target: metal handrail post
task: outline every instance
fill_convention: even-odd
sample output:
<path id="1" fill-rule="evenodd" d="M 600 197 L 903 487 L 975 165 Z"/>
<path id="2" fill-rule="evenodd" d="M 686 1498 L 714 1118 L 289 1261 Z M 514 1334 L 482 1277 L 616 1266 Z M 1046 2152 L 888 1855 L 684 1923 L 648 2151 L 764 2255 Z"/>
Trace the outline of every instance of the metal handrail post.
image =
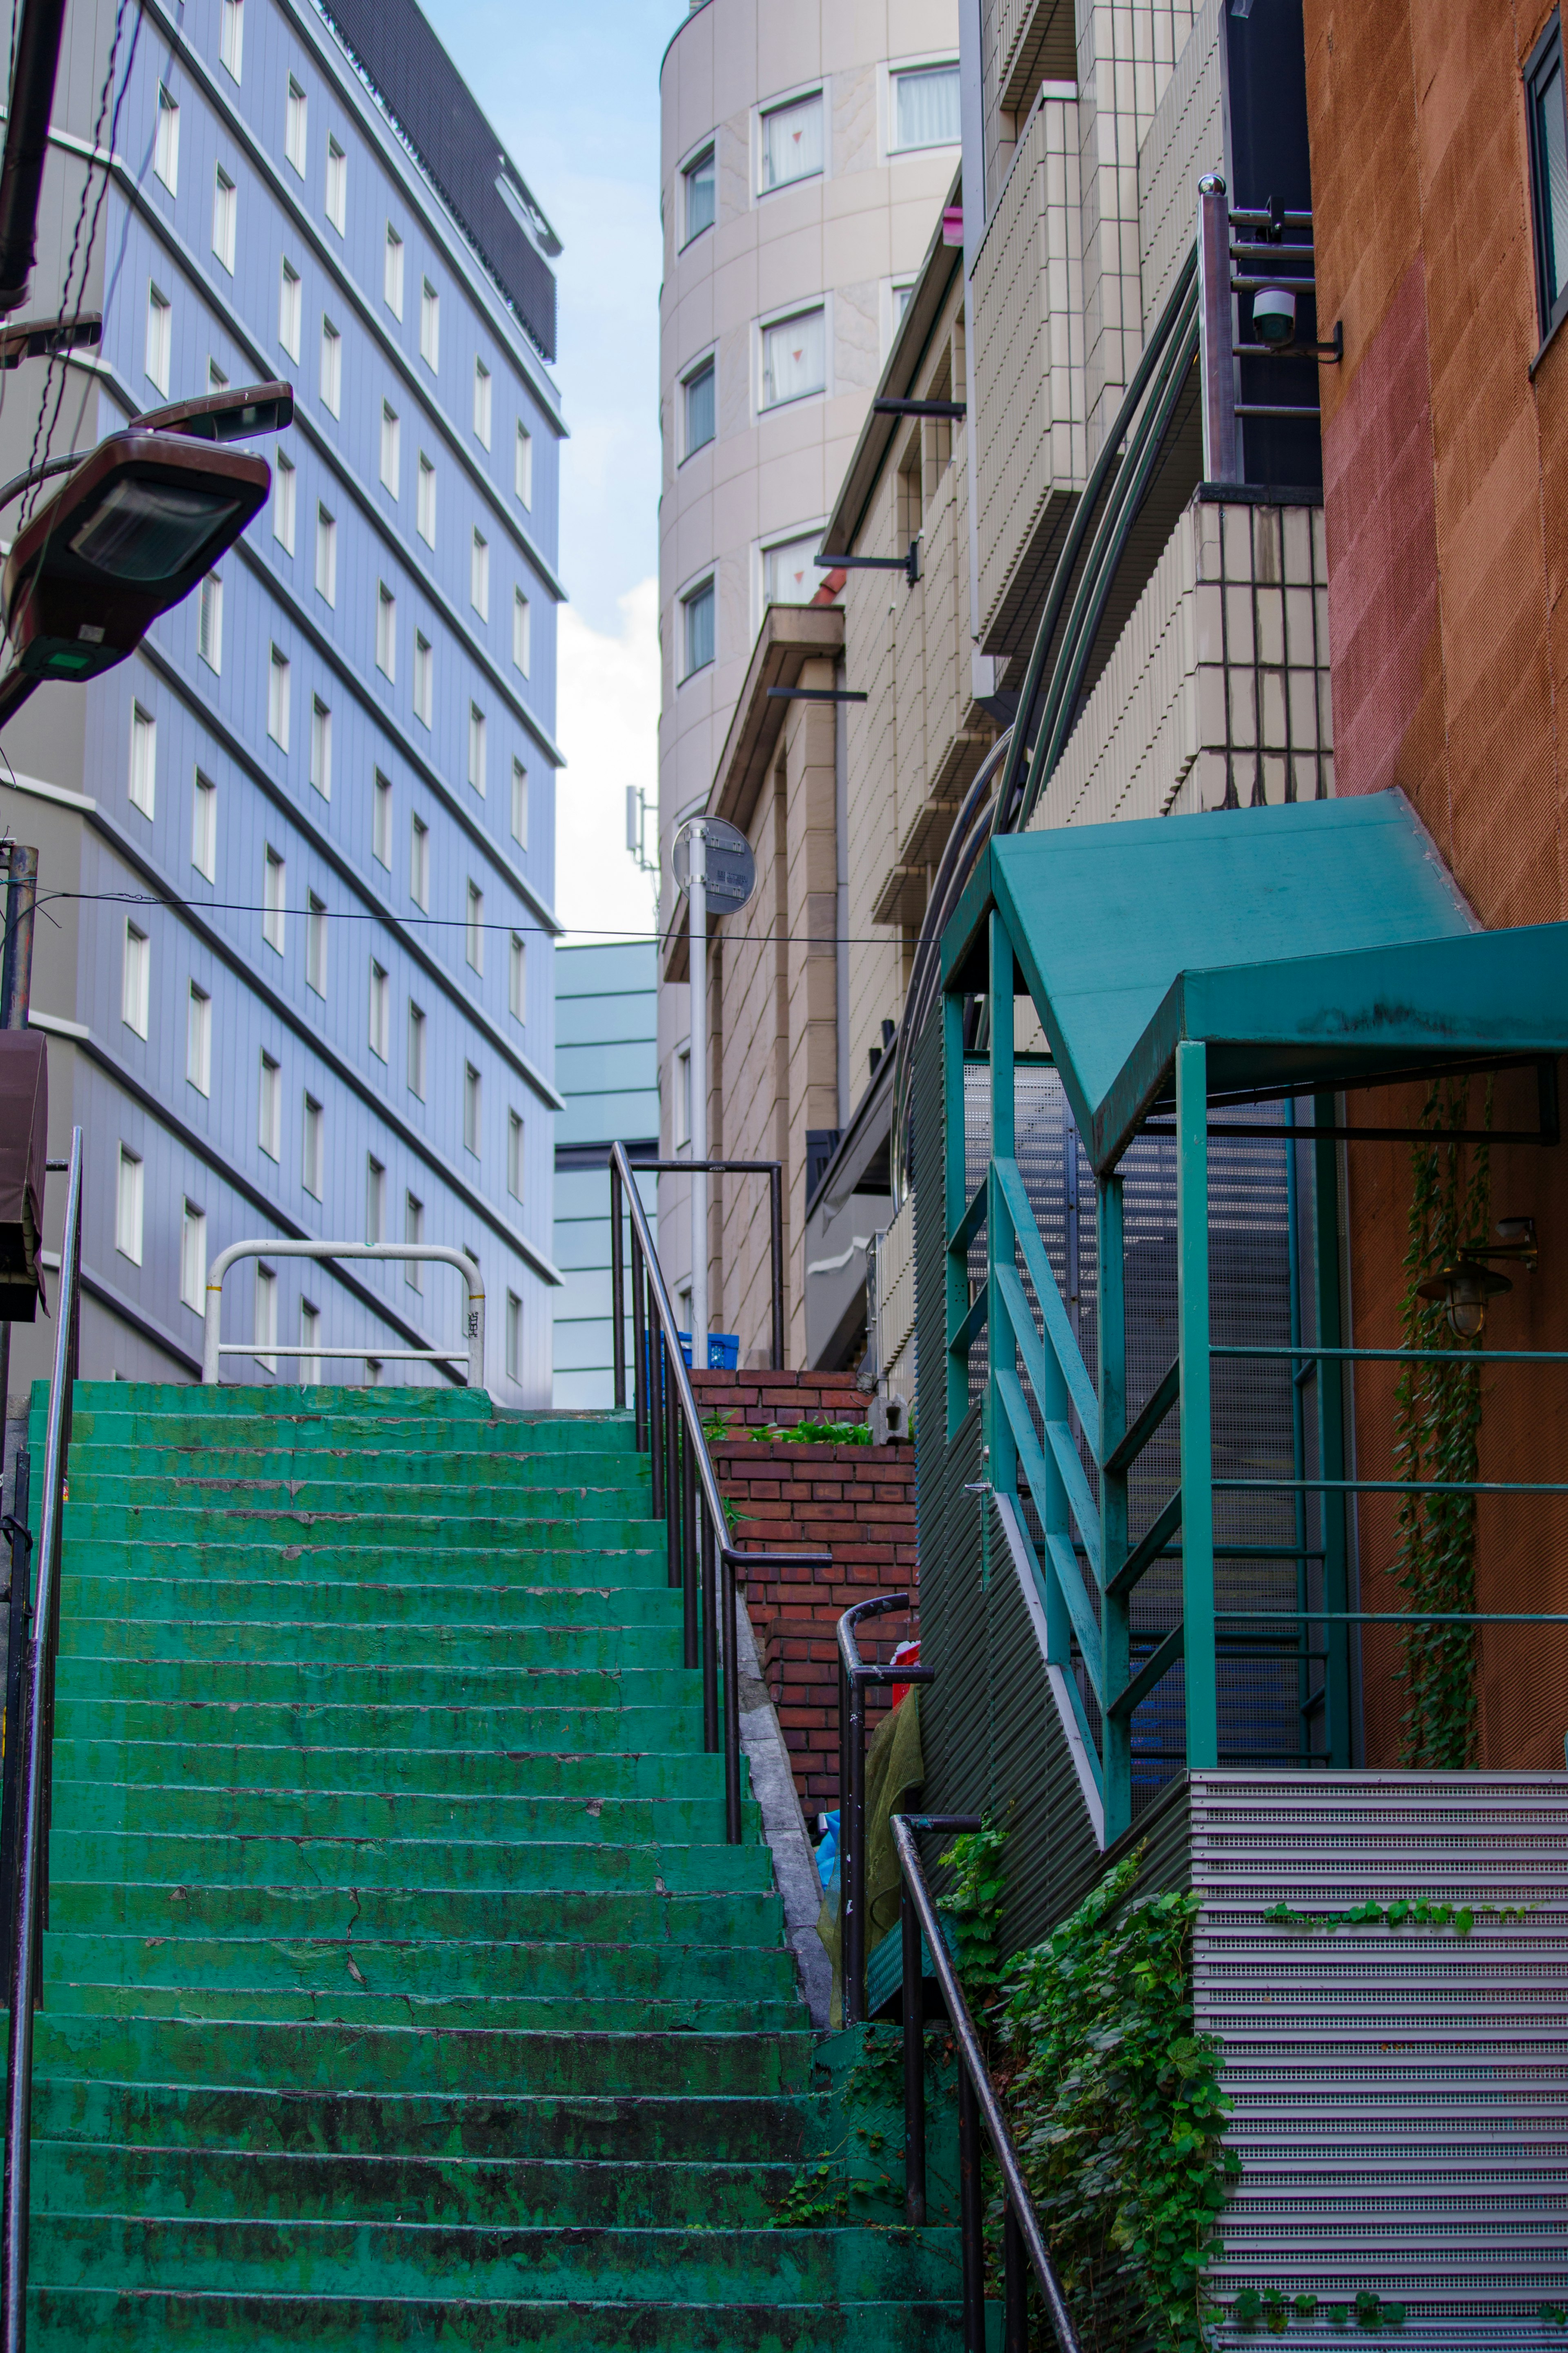
<path id="1" fill-rule="evenodd" d="M 616 1409 L 626 1409 L 626 1370 L 621 1177 L 613 1161 L 609 1166 L 614 1387 L 614 1400 Z"/>
<path id="2" fill-rule="evenodd" d="M 695 1463 L 692 1449 L 686 1448 L 682 1505 L 682 1590 L 683 1663 L 687 1669 L 698 1669 L 700 1663 L 700 1574 Z"/>
<path id="3" fill-rule="evenodd" d="M 668 1389 L 665 1362 L 666 1345 L 662 1332 L 656 1336 L 649 1331 L 649 1439 L 652 1517 L 659 1520 L 665 1516 L 666 1432 L 665 1429 Z"/>
<path id="4" fill-rule="evenodd" d="M 702 1513 L 701 1585 L 701 1665 L 703 1694 L 703 1738 L 705 1753 L 716 1753 L 720 1745 L 718 1704 L 717 1573 L 715 1534 L 707 1510 Z"/>
<path id="5" fill-rule="evenodd" d="M 1028 2353 L 1026 2271 L 1022 2236 L 1011 2198 L 1004 2197 L 1004 2335 L 1005 2353 Z"/>
<path id="6" fill-rule="evenodd" d="M 667 1569 L 669 1585 L 679 1590 L 682 1582 L 680 1554 L 683 1426 L 679 1417 L 672 1412 L 668 1416 L 666 1427 L 665 1513 L 667 1542 Z"/>
<path id="7" fill-rule="evenodd" d="M 634 1231 L 631 1240 L 631 1274 L 634 1362 L 633 1371 L 634 1422 L 635 1447 L 638 1452 L 647 1451 L 649 1427 L 648 1416 L 647 1371 L 646 1360 L 646 1320 L 644 1309 L 644 1280 L 640 1249 Z"/>
<path id="8" fill-rule="evenodd" d="M 14 1477 L 13 1511 L 5 1525 L 10 1539 L 11 1575 L 8 1599 L 8 1643 L 6 1662 L 3 1788 L 0 1798 L 0 1951 L 11 1951 L 16 1863 L 17 1808 L 23 1736 L 24 1678 L 30 1613 L 29 1571 L 34 1547 L 29 1529 L 30 1454 L 26 1447 L 18 1449 Z"/>
<path id="9" fill-rule="evenodd" d="M 718 1571 L 722 1607 L 722 1704 L 727 1842 L 739 1845 L 742 1833 L 738 1646 L 736 1620 L 737 1593 L 734 1554 L 726 1546 L 720 1555 Z"/>
<path id="10" fill-rule="evenodd" d="M 24 2353 L 29 2203 L 30 2108 L 35 2012 L 47 1852 L 45 1830 L 48 1774 L 46 1746 L 51 1726 L 49 1637 L 57 1623 L 66 1461 L 70 1429 L 69 1397 L 77 1354 L 76 1295 L 79 1285 L 83 1131 L 73 1130 L 58 1293 L 56 1345 L 47 1427 L 32 1638 L 27 1648 L 24 1696 L 25 1723 L 18 1791 L 16 1891 L 12 1908 L 8 1990 L 10 2008 L 3 2202 L 0 2206 L 0 2345 L 5 2353 Z"/>
<path id="11" fill-rule="evenodd" d="M 984 2305 L 984 2260 L 981 2139 L 975 2084 L 961 2056 L 958 2084 L 960 2232 L 962 2257 L 962 2314 L 964 2353 L 985 2353 Z"/>
<path id="12" fill-rule="evenodd" d="M 782 1169 L 776 1163 L 769 1169 L 772 1308 L 772 1370 L 782 1371 L 784 1367 L 784 1267 L 782 1194 Z"/>
<path id="13" fill-rule="evenodd" d="M 907 1890 L 900 1883 L 900 1928 L 902 1949 L 902 2031 L 905 2116 L 904 2146 L 906 2220 L 910 2227 L 923 2227 L 927 2218 L 926 2152 L 925 2138 L 923 1985 L 921 1963 L 921 1935 L 918 1916 Z"/>
<path id="14" fill-rule="evenodd" d="M 870 1597 L 851 1606 L 838 1620 L 839 1688 L 839 1921 L 845 2023 L 863 2021 L 865 2011 L 865 1909 L 864 1791 L 866 1686 L 931 1683 L 935 1670 L 916 1664 L 887 1667 L 861 1661 L 854 1630 L 862 1619 L 913 1609 L 913 1598 L 906 1591 Z"/>
<path id="15" fill-rule="evenodd" d="M 452 1349 L 373 1351 L 382 1362 L 426 1362 L 450 1364 L 466 1358 L 468 1386 L 477 1390 L 484 1388 L 486 1300 L 479 1262 L 453 1246 L 416 1243 L 354 1243 L 320 1240 L 251 1238 L 230 1244 L 210 1263 L 206 1279 L 202 1381 L 206 1387 L 219 1383 L 221 1356 L 226 1354 L 316 1359 L 346 1358 L 365 1354 L 349 1347 L 298 1345 L 274 1340 L 259 1346 L 256 1342 L 225 1344 L 221 1340 L 222 1281 L 231 1265 L 244 1258 L 293 1258 L 322 1262 L 336 1261 L 416 1261 L 451 1265 L 464 1277 L 467 1292 L 463 1343 Z"/>

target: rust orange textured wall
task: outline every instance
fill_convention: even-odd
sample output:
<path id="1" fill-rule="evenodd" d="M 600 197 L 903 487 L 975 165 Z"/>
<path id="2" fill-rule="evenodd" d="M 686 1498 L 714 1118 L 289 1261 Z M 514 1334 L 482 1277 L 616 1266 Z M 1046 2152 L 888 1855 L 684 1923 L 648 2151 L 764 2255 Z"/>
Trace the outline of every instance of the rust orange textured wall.
<path id="1" fill-rule="evenodd" d="M 1320 318 L 1344 322 L 1344 365 L 1321 371 L 1337 790 L 1405 790 L 1483 924 L 1557 922 L 1568 914 L 1560 712 L 1568 681 L 1568 331 L 1539 355 L 1521 70 L 1550 11 L 1501 0 L 1383 1 L 1305 0 Z M 1482 1640 L 1481 1762 L 1493 1767 L 1560 1764 L 1568 1709 L 1568 1638 L 1500 1628 Z M 1568 1347 L 1568 1155 L 1503 1146 L 1493 1154 L 1493 1211 L 1536 1216 L 1543 1259 L 1488 1326 L 1498 1346 Z M 1402 1146 L 1351 1148 L 1348 1246 L 1356 1339 L 1373 1345 L 1397 1337 L 1410 1160 Z M 1481 1504 L 1478 1544 L 1479 1606 L 1538 1611 L 1568 1610 L 1568 1517 L 1556 1503 L 1519 1499 Z M 1490 1377 L 1483 1431 L 1483 1477 L 1562 1479 L 1568 1461 L 1568 1379 L 1499 1367 Z M 1368 1762 L 1397 1756 L 1399 1702 L 1391 1642 L 1370 1630 L 1366 1641 Z M 1363 1369 L 1357 1387 L 1356 1438 L 1362 1475 L 1388 1475 L 1392 1384 Z M 1369 1501 L 1360 1518 L 1363 1607 L 1393 1608 L 1391 1512 Z M 1530 1125 L 1533 1093 L 1517 1077 L 1499 1082 L 1497 1124 Z M 1356 1110 L 1377 1122 L 1415 1119 L 1420 1096 L 1362 1097 Z"/>

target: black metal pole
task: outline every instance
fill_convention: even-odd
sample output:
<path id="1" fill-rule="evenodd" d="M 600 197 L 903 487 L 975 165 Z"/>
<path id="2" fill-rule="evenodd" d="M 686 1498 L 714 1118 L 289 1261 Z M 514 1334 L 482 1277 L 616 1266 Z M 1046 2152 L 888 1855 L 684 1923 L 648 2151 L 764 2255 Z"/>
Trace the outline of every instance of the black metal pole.
<path id="1" fill-rule="evenodd" d="M 656 1519 L 665 1515 L 666 1432 L 667 1388 L 664 1362 L 665 1345 L 662 1328 L 656 1328 L 650 1316 L 649 1323 L 650 1388 L 649 1394 L 651 1478 L 651 1513 Z"/>
<path id="2" fill-rule="evenodd" d="M 672 1385 L 668 1404 L 668 1440 L 665 1494 L 667 1535 L 667 1562 L 669 1584 L 679 1590 L 683 1582 L 680 1546 L 682 1526 L 683 1453 L 689 1451 L 689 1438 Z"/>
<path id="3" fill-rule="evenodd" d="M 31 1606 L 30 1574 L 32 1543 L 27 1525 L 30 1482 L 30 1454 L 23 1447 L 16 1455 L 10 1528 L 10 1574 L 5 1715 L 3 1781 L 0 1785 L 0 1932 L 4 1932 L 0 1950 L 11 1950 L 16 1862 L 16 1817 L 19 1767 L 24 1738 L 22 1721 L 25 1665 Z"/>
<path id="4" fill-rule="evenodd" d="M 782 1171 L 775 1163 L 769 1169 L 772 1303 L 772 1370 L 782 1371 L 784 1367 L 784 1262 L 782 1220 Z"/>
<path id="5" fill-rule="evenodd" d="M 717 1538 L 706 1509 L 702 1513 L 701 1546 L 702 1624 L 701 1651 L 704 1745 L 705 1753 L 716 1753 L 720 1745 L 716 1605 L 716 1562 Z"/>
<path id="6" fill-rule="evenodd" d="M 847 1968 L 849 1898 L 848 1843 L 850 1836 L 849 1777 L 849 1728 L 850 1699 L 848 1672 L 840 1648 L 838 1708 L 839 1748 L 837 1791 L 838 1815 L 837 1859 L 839 1950 L 844 2022 L 848 2023 Z"/>
<path id="7" fill-rule="evenodd" d="M 1026 2256 L 1021 2232 L 1010 2196 L 1004 2194 L 1004 2319 L 1005 2353 L 1028 2353 Z"/>
<path id="8" fill-rule="evenodd" d="M 985 2353 L 984 2314 L 984 2255 L 983 2232 L 982 2164 L 981 2136 L 975 2091 L 964 2054 L 960 2051 L 958 2089 L 960 2178 L 960 2221 L 963 2263 L 963 2339 L 965 2353 Z"/>
<path id="9" fill-rule="evenodd" d="M 909 1892 L 900 1882 L 900 1923 L 902 1951 L 902 2025 L 905 2126 L 904 2132 L 906 2221 L 912 2227 L 923 2227 L 927 2218 L 924 2082 L 923 1991 L 921 1961 L 921 1936 L 918 1915 Z"/>
<path id="10" fill-rule="evenodd" d="M 649 1432 L 648 1367 L 647 1359 L 647 1335 L 645 1311 L 645 1280 L 642 1249 L 634 1228 L 631 1239 L 631 1274 L 634 1358 L 633 1385 L 635 1442 L 638 1451 L 647 1451 Z"/>
<path id="11" fill-rule="evenodd" d="M 626 1361 L 621 1176 L 617 1163 L 613 1154 L 609 1165 L 614 1385 L 614 1403 L 618 1410 L 626 1407 Z"/>
<path id="12" fill-rule="evenodd" d="M 0 176 L 0 313 L 8 314 L 22 307 L 27 297 L 36 253 L 37 226 L 42 177 L 48 147 L 52 107 L 65 16 L 65 0 L 24 0 L 9 94 L 7 132 Z"/>
<path id="13" fill-rule="evenodd" d="M 682 1593 L 683 1597 L 683 1664 L 689 1669 L 698 1669 L 700 1663 L 700 1582 L 697 1524 L 697 1491 L 695 1451 L 689 1443 L 685 1451 L 685 1475 L 683 1485 Z"/>
<path id="14" fill-rule="evenodd" d="M 865 2017 L 865 1683 L 859 1674 L 849 1673 L 848 1836 L 846 1852 L 848 1877 L 847 1947 L 844 1957 L 844 2015 L 846 2024 L 862 2022 Z M 845 1810 L 841 1799 L 841 1827 Z"/>
<path id="15" fill-rule="evenodd" d="M 730 1845 L 740 1845 L 742 1837 L 741 1775 L 740 1767 L 738 1646 L 736 1622 L 737 1593 L 733 1557 L 726 1546 L 719 1546 L 719 1583 L 722 1607 L 722 1659 L 723 1683 L 722 1704 L 725 1762 L 726 1839 Z"/>

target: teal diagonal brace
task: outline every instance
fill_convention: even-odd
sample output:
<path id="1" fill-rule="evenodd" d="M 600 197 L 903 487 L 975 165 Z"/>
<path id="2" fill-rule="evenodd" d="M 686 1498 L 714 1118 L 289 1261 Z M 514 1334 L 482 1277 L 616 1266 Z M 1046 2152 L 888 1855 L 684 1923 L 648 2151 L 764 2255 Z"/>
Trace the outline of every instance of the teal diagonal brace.
<path id="1" fill-rule="evenodd" d="M 1109 1713 L 1119 1717 L 1130 1717 L 1141 1702 L 1184 1654 L 1184 1629 L 1178 1625 L 1163 1639 L 1145 1663 L 1110 1704 Z"/>
<path id="2" fill-rule="evenodd" d="M 1067 1609 L 1098 1700 L 1102 1684 L 1100 1631 L 1078 1558 L 1066 1534 L 1052 1530 L 1047 1534 L 1047 1553 L 1054 1581 Z M 1050 1471 L 1037 1437 L 1024 1392 L 1016 1373 L 998 1368 L 995 1375 L 996 1388 L 1023 1469 L 1037 1509 L 1048 1491 Z"/>
<path id="3" fill-rule="evenodd" d="M 1047 1339 L 1058 1359 L 1072 1401 L 1097 1461 L 1100 1456 L 1099 1400 L 1062 1302 L 1016 1164 L 1009 1160 L 995 1163 L 996 1176 L 1017 1233 L 1018 1240 L 1041 1310 Z"/>
<path id="4" fill-rule="evenodd" d="M 1168 1501 L 1144 1535 L 1130 1553 L 1121 1567 L 1107 1582 L 1107 1591 L 1119 1598 L 1130 1593 L 1164 1548 L 1181 1524 L 1182 1513 L 1182 1493 L 1179 1488 Z"/>
<path id="5" fill-rule="evenodd" d="M 1105 1461 L 1105 1469 L 1116 1475 L 1127 1471 L 1156 1433 L 1178 1398 L 1180 1383 L 1180 1359 L 1173 1363 L 1125 1435 Z"/>
<path id="6" fill-rule="evenodd" d="M 1047 1540 L 1053 1567 L 1066 1602 L 1096 1701 L 1103 1705 L 1103 1672 L 1100 1635 L 1072 1547 L 1064 1537 L 1053 1533 Z"/>
<path id="7" fill-rule="evenodd" d="M 989 1304 L 989 1286 L 983 1283 L 950 1343 L 950 1353 L 966 1361 L 969 1349 L 987 1322 Z"/>
<path id="8" fill-rule="evenodd" d="M 1046 1425 L 1046 1436 L 1063 1482 L 1070 1512 L 1078 1525 L 1096 1583 L 1100 1581 L 1100 1549 L 1098 1509 L 1068 1423 L 1049 1420 Z"/>
<path id="9" fill-rule="evenodd" d="M 984 1219 L 988 1189 L 983 1180 L 970 1199 L 949 1241 L 949 1250 L 954 1252 L 965 1252 Z"/>

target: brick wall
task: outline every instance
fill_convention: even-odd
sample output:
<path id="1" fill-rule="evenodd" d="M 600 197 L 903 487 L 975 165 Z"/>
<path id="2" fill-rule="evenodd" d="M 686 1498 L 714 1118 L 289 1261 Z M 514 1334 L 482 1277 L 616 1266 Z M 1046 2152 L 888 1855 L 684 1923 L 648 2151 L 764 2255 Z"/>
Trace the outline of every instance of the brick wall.
<path id="1" fill-rule="evenodd" d="M 743 1546 L 832 1550 L 832 1568 L 797 1572 L 775 1567 L 744 1578 L 744 1590 L 766 1683 L 790 1749 L 801 1803 L 809 1819 L 837 1804 L 838 1771 L 837 1621 L 846 1608 L 875 1592 L 915 1589 L 914 1449 L 905 1441 L 879 1448 L 759 1442 L 739 1437 L 710 1445 L 721 1489 L 741 1514 L 735 1538 Z M 698 1375 L 693 1385 L 703 1412 L 724 1415 L 737 1427 L 789 1426 L 801 1420 L 864 1420 L 868 1402 L 850 1374 L 756 1373 Z M 884 1658 L 912 1629 L 901 1615 L 877 1622 L 889 1630 L 886 1641 L 862 1640 L 862 1655 Z M 876 1698 L 873 1721 L 886 1701 Z"/>

